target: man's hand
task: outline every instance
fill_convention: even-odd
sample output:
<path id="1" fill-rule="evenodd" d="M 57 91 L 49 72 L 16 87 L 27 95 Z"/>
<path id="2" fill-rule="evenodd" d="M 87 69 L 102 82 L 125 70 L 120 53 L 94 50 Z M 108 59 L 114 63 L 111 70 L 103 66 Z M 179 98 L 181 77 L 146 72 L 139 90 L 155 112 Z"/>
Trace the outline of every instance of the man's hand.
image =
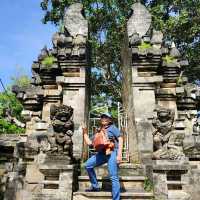
<path id="1" fill-rule="evenodd" d="M 88 129 L 86 127 L 82 127 L 82 130 L 83 134 L 87 134 L 88 136 Z"/>
<path id="2" fill-rule="evenodd" d="M 82 122 L 81 124 L 82 130 L 83 135 L 88 134 L 88 129 L 85 124 L 85 123 Z"/>
<path id="3" fill-rule="evenodd" d="M 88 129 L 85 125 L 84 123 L 81 124 L 82 128 L 82 132 L 84 140 L 87 145 L 92 145 L 92 141 L 90 139 L 88 135 Z"/>

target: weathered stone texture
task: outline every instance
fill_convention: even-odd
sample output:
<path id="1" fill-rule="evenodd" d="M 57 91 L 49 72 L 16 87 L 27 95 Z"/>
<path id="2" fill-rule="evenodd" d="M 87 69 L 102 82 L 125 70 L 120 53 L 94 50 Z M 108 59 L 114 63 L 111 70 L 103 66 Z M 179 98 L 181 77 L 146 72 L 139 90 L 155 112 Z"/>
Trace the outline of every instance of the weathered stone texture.
<path id="1" fill-rule="evenodd" d="M 138 34 L 140 38 L 146 34 L 150 27 L 151 23 L 151 15 L 147 9 L 140 3 L 135 3 L 131 8 L 133 12 L 133 14 L 130 18 L 128 22 L 128 36 L 131 37 L 134 33 Z"/>

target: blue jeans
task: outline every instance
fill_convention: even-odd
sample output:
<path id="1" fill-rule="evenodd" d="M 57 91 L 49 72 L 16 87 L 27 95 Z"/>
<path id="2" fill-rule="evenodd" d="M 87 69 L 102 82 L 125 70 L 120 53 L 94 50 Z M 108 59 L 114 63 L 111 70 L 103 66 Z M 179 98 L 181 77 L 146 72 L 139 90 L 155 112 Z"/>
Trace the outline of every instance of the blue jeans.
<path id="1" fill-rule="evenodd" d="M 85 167 L 88 173 L 92 187 L 95 188 L 99 188 L 98 182 L 96 176 L 96 172 L 95 174 L 94 168 L 103 164 L 107 162 L 108 164 L 108 171 L 112 184 L 112 199 L 115 200 L 120 200 L 120 186 L 118 174 L 118 166 L 116 156 L 117 158 L 117 150 L 115 150 L 110 154 L 112 155 L 106 155 L 102 152 L 99 152 L 88 159 L 85 164 Z"/>

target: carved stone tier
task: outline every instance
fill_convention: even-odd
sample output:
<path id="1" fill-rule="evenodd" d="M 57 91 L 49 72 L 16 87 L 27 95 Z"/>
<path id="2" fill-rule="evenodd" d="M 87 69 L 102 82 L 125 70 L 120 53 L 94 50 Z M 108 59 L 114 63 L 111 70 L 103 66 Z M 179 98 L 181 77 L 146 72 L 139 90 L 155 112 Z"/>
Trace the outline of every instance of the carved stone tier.
<path id="1" fill-rule="evenodd" d="M 17 195 L 18 199 L 23 200 L 47 199 L 66 200 L 71 200 L 72 196 L 72 192 L 73 182 L 74 166 L 69 164 L 65 156 L 49 155 L 40 154 L 35 158 L 35 162 L 27 164 L 26 169 L 26 174 L 24 178 L 25 182 L 24 183 L 23 188 L 19 189 Z"/>

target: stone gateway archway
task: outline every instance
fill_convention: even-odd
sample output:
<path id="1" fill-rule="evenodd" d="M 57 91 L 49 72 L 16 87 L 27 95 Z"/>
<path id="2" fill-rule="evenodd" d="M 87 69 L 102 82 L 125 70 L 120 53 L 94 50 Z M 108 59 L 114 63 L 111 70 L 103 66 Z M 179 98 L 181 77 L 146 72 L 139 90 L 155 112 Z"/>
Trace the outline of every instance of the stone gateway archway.
<path id="1" fill-rule="evenodd" d="M 111 186 L 107 176 L 106 165 L 97 169 L 98 178 L 103 191 L 96 193 L 89 193 L 84 191 L 89 185 L 89 179 L 81 165 L 83 146 L 81 123 L 87 123 L 89 114 L 88 110 L 89 100 L 89 84 L 90 66 L 88 66 L 88 23 L 82 14 L 83 6 L 77 3 L 72 5 L 66 10 L 64 20 L 64 31 L 55 33 L 52 40 L 53 45 L 52 49 L 43 48 L 37 60 L 32 65 L 33 78 L 31 86 L 27 88 L 14 87 L 13 91 L 24 105 L 23 115 L 26 121 L 26 134 L 17 136 L 0 136 L 1 161 L 0 188 L 3 192 L 6 200 L 68 200 L 111 199 L 110 190 Z M 140 3 L 136 3 L 131 7 L 133 11 L 127 23 L 129 46 L 131 53 L 131 67 L 133 102 L 137 133 L 138 147 L 141 158 L 141 163 L 125 163 L 121 165 L 119 172 L 122 191 L 122 199 L 164 199 L 168 200 L 181 199 L 188 200 L 192 199 L 198 200 L 200 192 L 199 186 L 200 162 L 200 123 L 197 114 L 199 103 L 199 89 L 196 85 L 190 84 L 183 75 L 183 68 L 188 65 L 188 61 L 183 58 L 173 42 L 166 44 L 162 32 L 154 29 L 151 24 L 151 16 L 147 9 Z M 134 139 L 127 127 L 126 113 L 122 113 L 119 120 L 126 132 L 127 141 L 126 146 L 127 155 L 131 155 L 134 147 L 128 143 Z"/>

